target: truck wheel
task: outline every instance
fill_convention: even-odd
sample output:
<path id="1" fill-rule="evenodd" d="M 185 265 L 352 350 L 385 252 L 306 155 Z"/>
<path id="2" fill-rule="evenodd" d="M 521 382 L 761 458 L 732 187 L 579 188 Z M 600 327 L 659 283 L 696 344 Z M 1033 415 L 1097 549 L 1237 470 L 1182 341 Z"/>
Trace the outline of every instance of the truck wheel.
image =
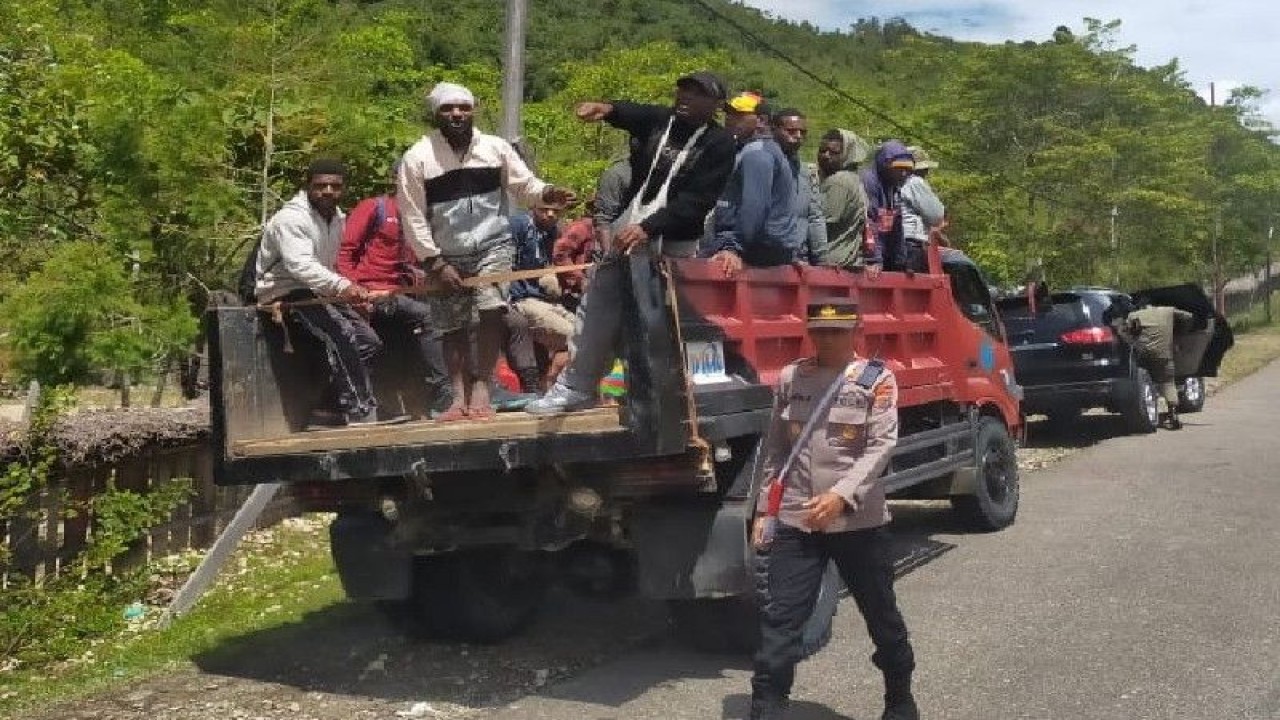
<path id="1" fill-rule="evenodd" d="M 1159 423 L 1159 415 L 1157 390 L 1148 372 L 1143 369 L 1138 369 L 1130 397 L 1126 398 L 1122 413 L 1127 429 L 1133 434 L 1147 434 L 1155 432 Z"/>
<path id="2" fill-rule="evenodd" d="M 418 635 L 433 639 L 446 639 L 477 643 L 495 643 L 517 634 L 533 620 L 540 606 L 547 587 L 547 576 L 541 555 L 508 548 L 484 548 L 416 559 L 413 594 L 409 602 L 413 630 Z"/>
<path id="3" fill-rule="evenodd" d="M 680 599 L 668 601 L 669 613 L 673 624 L 682 641 L 702 652 L 718 654 L 747 655 L 754 653 L 760 644 L 760 617 L 757 603 L 765 582 L 764 565 L 757 561 L 755 581 L 759 590 L 755 593 L 723 598 Z M 835 567 L 831 564 L 824 575 L 819 597 L 803 631 L 802 646 L 802 657 L 808 657 L 822 649 L 830 640 L 833 620 L 838 602 L 841 582 Z"/>
<path id="4" fill-rule="evenodd" d="M 1199 412 L 1203 409 L 1206 397 L 1206 390 L 1203 378 L 1196 376 L 1184 378 L 1178 390 L 1179 400 L 1178 410 L 1182 413 L 1194 413 Z"/>
<path id="5" fill-rule="evenodd" d="M 977 472 L 975 493 L 971 495 L 955 495 L 950 498 L 953 509 L 965 524 L 982 530 L 995 531 L 1014 523 L 1019 503 L 1020 487 L 1015 445 L 1003 423 L 992 417 L 981 417 L 974 441 L 975 461 Z"/>

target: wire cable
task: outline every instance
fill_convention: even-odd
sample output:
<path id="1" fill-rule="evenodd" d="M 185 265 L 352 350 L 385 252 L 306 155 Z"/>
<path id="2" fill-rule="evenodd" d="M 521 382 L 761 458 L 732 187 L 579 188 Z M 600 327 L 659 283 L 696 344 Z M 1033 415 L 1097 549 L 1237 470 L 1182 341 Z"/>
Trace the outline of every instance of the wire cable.
<path id="1" fill-rule="evenodd" d="M 938 147 L 922 134 L 807 68 L 792 57 L 765 40 L 738 21 L 715 7 L 705 0 L 692 0 L 704 11 L 733 28 L 745 38 L 776 57 L 802 75 L 872 116 L 886 123 L 907 136 Z M 1026 192 L 1029 196 L 1059 207 L 1093 213 L 1099 209 L 1092 205 L 1083 205 L 1063 200 L 1035 189 L 997 170 L 996 175 L 1003 178 L 1008 185 Z"/>

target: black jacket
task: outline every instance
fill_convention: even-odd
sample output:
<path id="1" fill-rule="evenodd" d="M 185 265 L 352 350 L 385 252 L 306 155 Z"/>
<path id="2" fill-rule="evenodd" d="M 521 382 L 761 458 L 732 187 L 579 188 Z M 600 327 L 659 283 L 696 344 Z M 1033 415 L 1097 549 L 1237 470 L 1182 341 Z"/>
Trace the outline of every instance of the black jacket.
<path id="1" fill-rule="evenodd" d="M 736 144 L 732 135 L 713 121 L 692 150 L 688 159 L 672 181 L 666 206 L 642 222 L 642 226 L 651 237 L 661 236 L 668 240 L 679 241 L 699 240 L 703 235 L 706 216 L 713 208 L 732 172 L 736 153 Z M 673 111 L 670 107 L 614 101 L 612 112 L 604 118 L 611 125 L 631 134 L 631 183 L 625 196 L 624 208 L 630 204 L 649 172 L 659 142 Z M 677 121 L 673 126 L 669 144 L 679 149 L 697 129 Z M 661 185 L 670 166 L 670 160 L 660 163 L 644 200 L 649 200 Z"/>

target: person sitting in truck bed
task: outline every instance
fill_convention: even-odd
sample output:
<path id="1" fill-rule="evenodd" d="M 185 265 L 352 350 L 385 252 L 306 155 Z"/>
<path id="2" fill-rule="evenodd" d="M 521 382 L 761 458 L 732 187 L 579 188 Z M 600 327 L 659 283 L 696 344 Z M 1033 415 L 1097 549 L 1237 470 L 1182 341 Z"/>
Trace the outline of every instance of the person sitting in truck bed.
<path id="1" fill-rule="evenodd" d="M 914 167 L 914 159 L 905 145 L 894 139 L 882 144 L 878 149 L 872 166 L 864 169 L 861 174 L 868 201 L 867 218 L 868 251 L 866 259 L 866 268 L 870 277 L 874 277 L 880 269 L 895 271 L 915 270 L 908 254 L 908 247 L 903 234 L 903 203 L 901 195 L 901 187 L 911 175 Z"/>
<path id="2" fill-rule="evenodd" d="M 282 302 L 287 323 L 313 336 L 324 349 L 330 377 L 320 403 L 310 414 L 308 427 L 376 424 L 377 406 L 369 376 L 368 364 L 382 348 L 381 341 L 365 319 L 353 309 L 351 303 L 366 303 L 387 293 L 380 290 L 371 290 L 333 270 L 346 219 L 338 205 L 344 192 L 346 171 L 344 164 L 332 159 L 317 159 L 306 169 L 306 185 L 268 220 L 261 237 L 256 266 L 255 295 L 260 304 Z M 398 417 L 389 421 L 402 421 L 408 418 Z"/>
<path id="3" fill-rule="evenodd" d="M 438 83 L 425 99 L 436 128 L 408 149 L 398 179 L 398 199 L 407 240 L 431 276 L 446 288 L 447 296 L 433 300 L 433 317 L 445 334 L 444 349 L 453 389 L 453 404 L 438 420 L 488 420 L 494 417 L 489 384 L 501 347 L 507 288 L 501 282 L 470 288 L 463 285 L 463 277 L 510 272 L 513 260 L 513 245 L 506 211 L 508 194 L 530 207 L 539 200 L 568 204 L 575 199 L 572 191 L 552 186 L 535 176 L 507 140 L 474 130 L 475 99 L 470 89 L 451 83 Z M 469 337 L 475 333 L 475 352 Z"/>
<path id="4" fill-rule="evenodd" d="M 551 371 L 557 372 L 567 363 L 568 341 L 574 330 L 574 314 L 561 303 L 562 289 L 559 276 L 551 274 L 539 278 L 513 281 L 510 288 L 510 300 L 513 310 L 527 318 L 534 340 L 549 354 Z M 516 246 L 514 270 L 531 270 L 547 268 L 552 265 L 552 255 L 561 233 L 559 220 L 563 207 L 557 204 L 540 202 L 530 212 L 517 215 L 511 219 L 511 230 Z M 555 379 L 553 373 L 548 380 Z"/>
<path id="5" fill-rule="evenodd" d="M 742 92 L 724 104 L 725 127 L 735 138 L 738 148 L 733 170 L 713 213 L 712 230 L 700 249 L 699 255 L 708 257 L 723 270 L 726 277 L 735 277 L 745 264 L 753 266 L 789 265 L 796 257 L 797 249 L 793 245 L 798 219 L 792 209 L 797 192 L 795 179 L 785 154 L 775 138 L 770 125 L 771 110 L 762 96 L 752 92 Z"/>
<path id="6" fill-rule="evenodd" d="M 827 131 L 820 140 L 817 159 L 821 195 L 828 237 L 825 263 L 844 268 L 861 268 L 864 264 L 864 234 L 867 217 L 867 203 L 866 192 L 857 168 L 865 159 L 869 149 L 865 141 L 852 131 L 836 128 Z"/>
<path id="7" fill-rule="evenodd" d="M 442 413 L 451 403 L 451 391 L 445 366 L 439 331 L 433 323 L 430 306 L 423 300 L 394 291 L 414 284 L 415 258 L 404 241 L 394 190 L 401 162 L 397 160 L 392 167 L 389 180 L 391 190 L 385 194 L 359 201 L 349 214 L 337 259 L 337 270 L 342 276 L 371 289 L 393 293 L 373 302 L 369 310 L 370 320 L 375 330 L 381 331 L 386 326 L 400 326 L 411 332 L 425 370 L 424 382 L 430 397 L 429 403 L 432 413 Z"/>

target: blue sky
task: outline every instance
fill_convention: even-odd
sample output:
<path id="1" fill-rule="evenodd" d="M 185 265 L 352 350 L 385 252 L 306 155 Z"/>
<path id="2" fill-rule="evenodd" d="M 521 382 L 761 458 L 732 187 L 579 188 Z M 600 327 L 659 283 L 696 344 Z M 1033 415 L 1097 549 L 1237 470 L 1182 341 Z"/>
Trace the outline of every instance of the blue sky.
<path id="1" fill-rule="evenodd" d="M 1119 45 L 1137 45 L 1137 62 L 1150 66 L 1178 58 L 1188 80 L 1206 98 L 1210 81 L 1216 83 L 1219 98 L 1224 98 L 1231 88 L 1245 83 L 1272 91 L 1264 98 L 1263 109 L 1273 124 L 1280 125 L 1280 43 L 1275 36 L 1280 30 L 1280 3 L 1264 0 L 1130 0 L 1122 3 L 1105 0 L 901 0 L 745 0 L 744 4 L 765 10 L 781 18 L 809 21 L 825 29 L 844 29 L 861 17 L 903 17 L 920 29 L 964 40 L 999 42 L 1006 40 L 1047 40 L 1059 24 L 1081 31 L 1084 17 L 1122 21 L 1118 36 Z"/>

